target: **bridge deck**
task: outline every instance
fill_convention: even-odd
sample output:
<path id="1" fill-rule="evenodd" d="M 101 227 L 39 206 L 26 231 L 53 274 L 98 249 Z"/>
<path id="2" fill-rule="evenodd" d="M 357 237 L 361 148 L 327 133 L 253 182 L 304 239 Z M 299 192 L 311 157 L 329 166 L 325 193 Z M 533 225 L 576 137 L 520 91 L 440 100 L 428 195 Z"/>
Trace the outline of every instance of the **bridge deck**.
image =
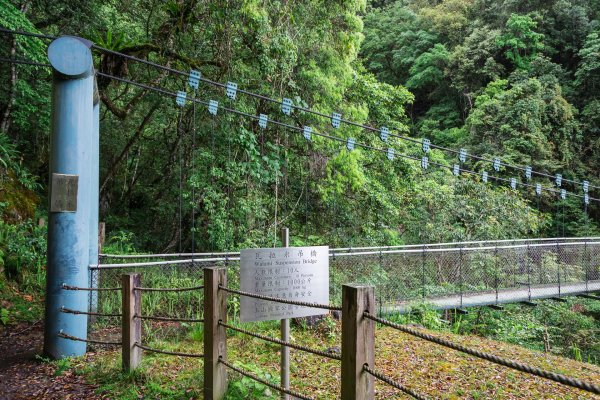
<path id="1" fill-rule="evenodd" d="M 561 296 L 569 296 L 587 293 L 595 291 L 600 291 L 600 280 L 593 281 L 570 283 L 561 283 L 559 292 L 559 286 L 555 284 L 545 285 L 531 285 L 531 287 L 526 287 L 499 290 L 497 294 L 495 290 L 475 293 L 456 294 L 445 296 L 427 298 L 426 302 L 430 304 L 437 309 L 449 309 L 512 303 L 538 299 L 543 299 Z M 405 301 L 392 306 L 383 306 L 388 311 L 405 312 L 409 307 L 411 302 Z"/>

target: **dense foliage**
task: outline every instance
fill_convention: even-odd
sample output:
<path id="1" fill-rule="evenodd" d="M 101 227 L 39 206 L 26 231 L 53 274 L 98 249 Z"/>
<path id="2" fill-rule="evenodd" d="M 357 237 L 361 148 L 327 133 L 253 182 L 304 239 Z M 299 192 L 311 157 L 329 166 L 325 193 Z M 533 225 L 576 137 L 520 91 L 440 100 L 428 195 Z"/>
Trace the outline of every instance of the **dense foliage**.
<path id="1" fill-rule="evenodd" d="M 0 0 L 0 25 L 14 29 L 83 36 L 104 47 L 186 71 L 193 67 L 215 82 L 235 81 L 242 88 L 276 98 L 290 97 L 295 103 L 326 113 L 341 112 L 345 118 L 417 138 L 428 137 L 433 143 L 523 165 L 551 174 L 561 171 L 566 178 L 589 178 L 598 185 L 600 124 L 597 88 L 600 81 L 598 6 L 594 1 L 519 2 L 479 0 L 403 1 L 277 2 L 207 0 L 90 2 Z M 298 132 L 271 125 L 262 131 L 256 121 L 222 112 L 212 117 L 202 105 L 178 108 L 170 98 L 105 78 L 98 78 L 102 104 L 101 135 L 101 214 L 110 235 L 132 237 L 136 248 L 151 250 L 216 250 L 273 245 L 280 226 L 290 226 L 294 244 L 315 243 L 335 245 L 387 244 L 549 235 L 579 235 L 596 233 L 597 207 L 591 206 L 588 220 L 580 198 L 572 196 L 557 205 L 556 195 L 547 193 L 538 200 L 531 189 L 511 190 L 504 185 L 482 185 L 477 177 L 453 177 L 450 170 L 434 166 L 424 172 L 416 162 L 396 157 L 392 163 L 382 153 L 361 149 L 348 152 L 342 143 L 316 137 L 308 144 Z M 21 223 L 43 214 L 48 158 L 51 76 L 43 67 L 0 65 L 0 203 L 4 222 Z M 220 89 L 203 83 L 194 97 L 210 99 L 251 114 L 264 113 L 277 120 L 383 148 L 377 133 L 344 124 L 335 131 L 328 120 L 296 110 L 290 117 L 282 115 L 277 104 L 239 94 L 234 102 Z M 94 52 L 99 71 L 176 91 L 188 86 L 183 78 L 117 56 Z M 2 36 L 0 51 L 6 56 L 44 61 L 45 41 L 32 38 Z M 390 138 L 390 145 L 400 152 L 421 158 L 420 144 Z M 434 149 L 429 161 L 450 166 L 456 162 L 454 153 Z M 464 168 L 492 170 L 485 162 L 468 161 Z M 500 171 L 503 178 L 522 175 L 520 171 Z M 26 250 L 10 250 L 18 258 Z M 538 180 L 551 187 L 551 180 Z"/>

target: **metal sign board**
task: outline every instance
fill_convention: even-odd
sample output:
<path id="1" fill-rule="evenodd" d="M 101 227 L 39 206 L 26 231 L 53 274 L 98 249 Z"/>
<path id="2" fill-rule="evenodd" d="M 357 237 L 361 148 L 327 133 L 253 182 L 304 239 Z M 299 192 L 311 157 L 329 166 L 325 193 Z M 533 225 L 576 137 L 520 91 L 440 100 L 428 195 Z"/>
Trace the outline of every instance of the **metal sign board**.
<path id="1" fill-rule="evenodd" d="M 329 304 L 329 246 L 316 246 L 314 247 L 300 247 L 245 249 L 241 251 L 240 266 L 240 285 L 242 291 L 288 300 L 325 304 Z M 326 314 L 328 310 L 286 304 L 274 301 L 262 300 L 245 296 L 241 296 L 240 318 L 242 322 L 274 320 Z"/>
<path id="2" fill-rule="evenodd" d="M 339 113 L 333 112 L 332 114 L 331 123 L 333 127 L 337 129 L 338 128 L 340 127 L 341 119 L 341 114 Z"/>
<path id="3" fill-rule="evenodd" d="M 292 100 L 288 98 L 284 98 L 282 101 L 281 105 L 281 109 L 284 114 L 289 116 L 291 114 L 292 104 Z"/>
<path id="4" fill-rule="evenodd" d="M 493 167 L 496 172 L 499 172 L 501 166 L 501 162 L 499 158 L 494 158 L 493 163 Z"/>
<path id="5" fill-rule="evenodd" d="M 430 149 L 430 139 L 424 138 L 423 137 L 422 144 L 422 148 L 423 152 L 428 153 L 429 153 Z"/>
<path id="6" fill-rule="evenodd" d="M 346 146 L 349 151 L 350 151 L 354 150 L 355 146 L 355 139 L 353 138 L 348 138 L 347 140 L 347 144 Z"/>
<path id="7" fill-rule="evenodd" d="M 391 161 L 393 161 L 395 156 L 395 152 L 393 148 L 388 148 L 387 153 L 387 158 Z"/>
<path id="8" fill-rule="evenodd" d="M 313 127 L 308 126 L 304 126 L 303 131 L 303 135 L 305 139 L 310 141 L 311 140 L 312 128 Z"/>
<path id="9" fill-rule="evenodd" d="M 389 134 L 389 128 L 384 126 L 380 128 L 380 139 L 385 142 L 387 142 Z"/>
<path id="10" fill-rule="evenodd" d="M 421 168 L 425 170 L 428 168 L 429 163 L 428 158 L 427 156 L 423 156 L 421 160 Z"/>
<path id="11" fill-rule="evenodd" d="M 198 89 L 200 80 L 202 76 L 200 72 L 196 70 L 191 70 L 189 76 L 189 85 L 194 89 Z"/>
<path id="12" fill-rule="evenodd" d="M 459 152 L 459 160 L 461 163 L 465 163 L 466 161 L 467 153 L 466 149 L 462 148 L 461 148 Z"/>
<path id="13" fill-rule="evenodd" d="M 79 175 L 72 175 L 53 173 L 52 175 L 50 203 L 50 212 L 77 212 L 78 181 Z"/>

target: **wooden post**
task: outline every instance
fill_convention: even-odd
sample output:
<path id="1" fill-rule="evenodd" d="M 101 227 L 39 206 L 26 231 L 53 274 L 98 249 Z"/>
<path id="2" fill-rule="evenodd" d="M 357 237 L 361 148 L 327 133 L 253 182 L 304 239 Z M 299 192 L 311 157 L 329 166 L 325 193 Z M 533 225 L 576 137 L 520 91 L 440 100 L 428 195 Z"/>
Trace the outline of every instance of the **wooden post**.
<path id="1" fill-rule="evenodd" d="M 373 377 L 362 369 L 365 364 L 372 368 L 374 367 L 374 344 L 375 322 L 363 316 L 364 312 L 375 314 L 374 286 L 352 285 L 343 285 L 342 292 L 342 339 L 341 400 L 374 400 L 374 384 Z"/>
<path id="2" fill-rule="evenodd" d="M 131 371 L 137 368 L 141 361 L 142 355 L 142 350 L 134 344 L 142 342 L 141 319 L 134 316 L 141 315 L 141 291 L 133 289 L 141 286 L 141 275 L 136 273 L 122 275 L 122 362 L 123 370 L 127 372 Z"/>
<path id="3" fill-rule="evenodd" d="M 219 362 L 219 359 L 227 360 L 226 329 L 218 323 L 220 322 L 227 323 L 227 292 L 218 288 L 219 285 L 226 286 L 227 282 L 226 268 L 220 267 L 218 268 L 204 268 L 204 275 L 204 393 L 205 400 L 220 400 L 224 398 L 227 387 L 227 373 L 226 368 L 223 364 Z"/>

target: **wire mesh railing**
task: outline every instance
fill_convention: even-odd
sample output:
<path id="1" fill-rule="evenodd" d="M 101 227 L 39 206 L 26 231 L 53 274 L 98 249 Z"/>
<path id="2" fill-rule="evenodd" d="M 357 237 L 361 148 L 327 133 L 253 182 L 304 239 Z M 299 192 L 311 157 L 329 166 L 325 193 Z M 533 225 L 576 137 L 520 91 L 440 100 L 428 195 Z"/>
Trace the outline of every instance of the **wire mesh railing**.
<path id="1" fill-rule="evenodd" d="M 469 242 L 466 246 L 451 247 L 447 244 L 424 245 L 399 248 L 384 247 L 358 251 L 330 251 L 330 300 L 339 304 L 341 300 L 341 285 L 347 281 L 375 285 L 379 311 L 407 311 L 414 302 L 428 302 L 434 307 L 442 309 L 501 304 L 578 294 L 600 290 L 600 241 L 595 238 L 584 239 L 478 242 Z M 189 287 L 200 285 L 201 270 L 207 266 L 227 266 L 230 289 L 239 289 L 239 258 L 232 252 L 220 258 L 210 252 L 210 257 L 191 260 L 168 260 L 142 259 L 132 263 L 114 263 L 91 266 L 91 287 L 106 289 L 118 287 L 120 273 L 143 272 L 147 286 Z M 157 315 L 175 315 L 199 320 L 199 307 L 186 307 L 190 302 L 200 305 L 201 293 L 156 293 L 151 297 L 145 297 L 144 306 Z M 110 314 L 121 305 L 119 291 L 102 290 L 97 293 L 96 311 Z M 109 323 L 98 317 L 96 324 Z"/>

